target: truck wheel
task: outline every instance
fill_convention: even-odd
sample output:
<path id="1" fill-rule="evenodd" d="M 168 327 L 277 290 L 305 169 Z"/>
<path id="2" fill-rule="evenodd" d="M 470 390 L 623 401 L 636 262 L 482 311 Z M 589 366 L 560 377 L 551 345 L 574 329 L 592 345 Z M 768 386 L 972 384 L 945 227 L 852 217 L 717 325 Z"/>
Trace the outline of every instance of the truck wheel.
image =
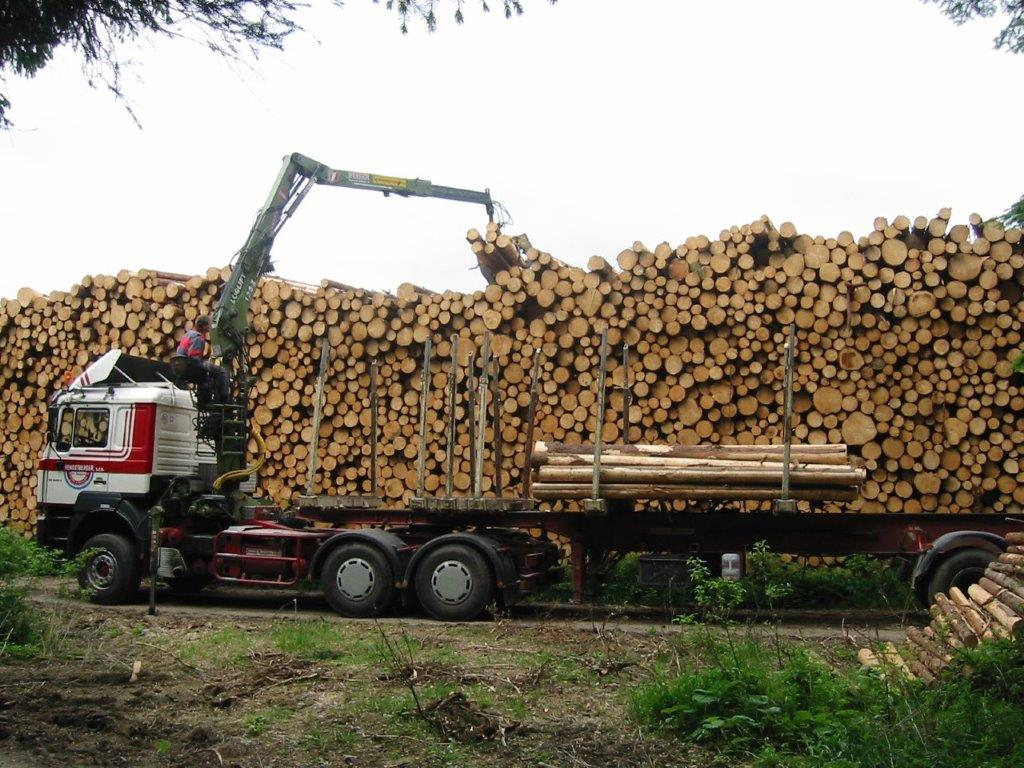
<path id="1" fill-rule="evenodd" d="M 473 548 L 460 544 L 446 544 L 429 553 L 419 565 L 414 576 L 416 594 L 422 606 L 432 617 L 443 620 L 467 620 L 477 617 L 491 601 L 495 589 L 494 579 L 484 557 Z"/>
<path id="2" fill-rule="evenodd" d="M 992 552 L 977 548 L 965 548 L 953 552 L 942 559 L 934 569 L 928 583 L 928 605 L 932 603 L 937 593 L 948 593 L 950 588 L 956 587 L 966 593 L 969 586 L 979 580 L 988 566 L 996 557 Z"/>
<path id="3" fill-rule="evenodd" d="M 390 607 L 395 597 L 394 577 L 390 563 L 381 551 L 375 547 L 361 543 L 342 544 L 328 556 L 321 574 L 322 589 L 331 607 L 341 615 L 349 617 L 371 617 L 379 615 Z"/>
<path id="4" fill-rule="evenodd" d="M 90 597 L 93 602 L 106 605 L 128 602 L 137 596 L 141 579 L 141 564 L 136 546 L 126 537 L 115 534 L 101 534 L 92 537 L 86 541 L 82 549 L 92 553 L 79 574 L 79 583 L 82 588 L 90 591 Z"/>

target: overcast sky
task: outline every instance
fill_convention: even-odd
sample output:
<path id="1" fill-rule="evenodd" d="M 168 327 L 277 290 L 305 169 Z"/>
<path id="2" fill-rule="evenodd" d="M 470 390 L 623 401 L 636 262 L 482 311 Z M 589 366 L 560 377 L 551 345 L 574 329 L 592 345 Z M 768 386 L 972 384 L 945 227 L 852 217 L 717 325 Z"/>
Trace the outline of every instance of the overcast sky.
<path id="1" fill-rule="evenodd" d="M 243 242 L 286 154 L 297 150 L 335 168 L 429 179 L 438 184 L 490 190 L 515 217 L 507 231 L 528 233 L 534 245 L 580 265 L 595 252 L 611 258 L 634 241 L 678 243 L 765 215 L 812 234 L 867 233 L 875 216 L 930 215 L 948 204 L 960 222 L 973 211 L 997 215 L 1024 192 L 1019 137 L 1023 114 L 1024 57 L 992 51 L 993 21 L 956 27 L 935 8 L 915 0 L 728 0 L 697 2 L 673 0 L 527 0 L 526 16 L 509 21 L 467 3 L 466 24 L 457 28 L 446 8 L 434 35 L 416 25 L 403 37 L 396 17 L 368 0 L 350 0 L 341 11 L 322 0 L 298 17 L 307 31 L 290 39 L 283 53 L 265 54 L 250 66 L 231 65 L 189 41 L 150 40 L 126 53 L 135 61 L 125 87 L 142 125 L 141 131 L 109 93 L 88 87 L 76 56 L 66 50 L 34 80 L 7 79 L 17 130 L 0 135 L 0 296 L 11 296 L 23 285 L 45 292 L 67 288 L 84 275 L 145 267 L 193 274 L 227 262 Z M 483 284 L 464 239 L 466 229 L 486 224 L 484 210 L 467 204 L 390 198 L 359 191 L 318 187 L 279 236 L 274 252 L 279 275 L 314 283 L 325 277 L 365 287 L 392 289 L 405 280 L 432 288 L 477 289 Z"/>

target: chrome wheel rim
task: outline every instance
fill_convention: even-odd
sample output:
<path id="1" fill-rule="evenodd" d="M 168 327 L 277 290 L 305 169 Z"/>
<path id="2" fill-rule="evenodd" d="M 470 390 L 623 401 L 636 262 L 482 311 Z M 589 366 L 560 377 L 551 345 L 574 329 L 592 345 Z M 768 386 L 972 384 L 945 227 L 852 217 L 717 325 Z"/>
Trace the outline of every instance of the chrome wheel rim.
<path id="1" fill-rule="evenodd" d="M 91 588 L 99 590 L 108 588 L 113 582 L 116 576 L 117 566 L 116 560 L 110 552 L 104 551 L 93 557 L 86 570 L 87 582 Z"/>

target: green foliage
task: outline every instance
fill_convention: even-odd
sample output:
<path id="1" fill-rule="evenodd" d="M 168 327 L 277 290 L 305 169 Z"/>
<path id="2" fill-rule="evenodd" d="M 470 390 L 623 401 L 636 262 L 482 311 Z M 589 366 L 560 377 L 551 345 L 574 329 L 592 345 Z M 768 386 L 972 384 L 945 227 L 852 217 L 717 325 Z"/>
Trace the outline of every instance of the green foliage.
<path id="1" fill-rule="evenodd" d="M 882 608 L 901 609 L 913 604 L 913 594 L 906 580 L 889 561 L 864 555 L 848 556 L 842 564 L 830 566 L 810 566 L 797 562 L 786 562 L 762 543 L 757 543 L 747 555 L 747 576 L 740 581 L 745 594 L 737 607 L 773 610 L 780 608 Z M 593 597 L 598 602 L 608 605 L 640 605 L 681 610 L 694 603 L 693 586 L 687 582 L 671 588 L 642 586 L 639 581 L 639 555 L 631 554 L 623 558 L 602 581 Z M 571 583 L 566 572 L 562 580 L 533 596 L 534 601 L 567 601 L 571 596 Z M 710 567 L 701 560 L 702 571 L 710 576 Z M 707 587 L 729 590 L 733 587 Z"/>
<path id="2" fill-rule="evenodd" d="M 1024 660 L 1019 647 L 1009 642 L 989 643 L 959 659 L 938 684 L 930 688 L 897 679 L 834 669 L 805 649 L 791 647 L 780 652 L 750 639 L 728 646 L 706 634 L 702 651 L 710 666 L 674 674 L 658 673 L 654 681 L 635 690 L 631 698 L 632 710 L 643 723 L 673 732 L 685 741 L 704 743 L 726 754 L 752 759 L 755 766 L 862 768 L 881 766 L 928 768 L 935 765 L 959 768 L 1021 764 L 1024 747 L 1016 736 L 1024 726 L 1024 707 L 1019 706 L 1024 689 Z"/>
<path id="3" fill-rule="evenodd" d="M 796 562 L 787 562 L 759 543 L 748 556 L 748 577 L 744 579 L 748 592 L 746 605 L 762 609 L 789 608 L 885 608 L 900 609 L 912 605 L 914 598 L 908 583 L 893 566 L 884 560 L 864 555 L 847 556 L 842 564 L 830 566 L 810 566 Z"/>
<path id="4" fill-rule="evenodd" d="M 591 599 L 606 605 L 633 605 L 678 608 L 688 604 L 690 599 L 689 586 L 685 583 L 672 588 L 664 587 L 647 587 L 640 584 L 639 554 L 632 553 L 623 557 L 604 577 L 596 587 Z M 534 602 L 568 602 L 572 595 L 571 576 L 568 568 L 564 566 L 561 579 L 530 597 Z"/>
<path id="5" fill-rule="evenodd" d="M 37 621 L 26 599 L 27 591 L 24 587 L 17 586 L 4 582 L 0 582 L 0 656 L 7 654 L 18 656 L 24 655 L 28 648 L 38 637 Z"/>
<path id="6" fill-rule="evenodd" d="M 746 585 L 740 581 L 721 578 L 712 578 L 708 564 L 699 558 L 692 557 L 687 560 L 687 567 L 689 571 L 693 602 L 701 613 L 707 618 L 717 621 L 724 621 L 743 603 L 747 595 Z"/>
<path id="7" fill-rule="evenodd" d="M 0 527 L 0 579 L 24 576 L 51 576 L 72 575 L 75 564 L 65 562 L 59 552 L 38 546 L 34 540 L 25 537 L 7 527 Z"/>
<path id="8" fill-rule="evenodd" d="M 1024 228 L 1024 195 L 1018 201 L 1014 203 L 996 219 L 1004 228 L 1009 228 L 1013 227 L 1020 228 Z"/>
<path id="9" fill-rule="evenodd" d="M 243 725 L 247 734 L 253 737 L 257 737 L 263 734 L 269 725 L 290 719 L 295 713 L 292 709 L 280 706 L 273 706 L 247 716 L 243 718 Z"/>
<path id="10" fill-rule="evenodd" d="M 995 49 L 1005 49 L 1012 53 L 1024 53 L 1024 1 L 1020 0 L 923 0 L 927 3 L 935 4 L 958 25 L 977 18 L 990 18 L 999 13 L 1007 17 L 1005 25 L 993 41 Z"/>
<path id="11" fill-rule="evenodd" d="M 0 656 L 31 657 L 41 652 L 45 643 L 45 629 L 27 600 L 28 592 L 22 580 L 45 576 L 73 576 L 81 566 L 81 558 L 65 562 L 59 552 L 38 546 L 35 542 L 6 527 L 0 527 Z"/>

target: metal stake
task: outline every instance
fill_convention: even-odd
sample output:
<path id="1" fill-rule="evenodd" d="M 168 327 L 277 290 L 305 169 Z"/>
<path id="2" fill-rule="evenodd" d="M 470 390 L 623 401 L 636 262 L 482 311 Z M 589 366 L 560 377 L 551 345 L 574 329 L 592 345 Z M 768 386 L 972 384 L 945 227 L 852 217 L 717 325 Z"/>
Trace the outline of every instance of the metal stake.
<path id="1" fill-rule="evenodd" d="M 327 373 L 328 351 L 328 340 L 325 336 L 322 341 L 321 356 L 314 403 L 313 426 L 309 456 L 308 477 L 306 491 L 307 496 L 313 496 L 315 477 L 318 466 L 319 430 L 321 425 L 323 392 Z"/>
<path id="2" fill-rule="evenodd" d="M 500 389 L 500 378 L 501 372 L 496 360 L 494 375 L 492 381 L 493 421 L 493 431 L 494 447 L 493 451 L 494 465 L 494 484 L 496 495 L 500 498 L 503 494 L 503 440 L 501 432 L 502 424 L 501 414 L 502 406 L 502 401 Z"/>
<path id="3" fill-rule="evenodd" d="M 594 454 L 592 488 L 592 494 L 591 499 L 584 502 L 585 511 L 598 512 L 606 511 L 604 501 L 600 496 L 601 448 L 601 438 L 603 429 L 605 410 L 607 358 L 608 351 L 607 336 L 607 327 L 602 331 L 600 346 L 600 363 L 598 383 L 598 395 L 596 405 L 596 424 L 594 440 Z"/>
<path id="4" fill-rule="evenodd" d="M 371 491 L 372 496 L 378 496 L 378 478 L 377 474 L 378 456 L 378 360 L 372 359 L 370 366 L 370 390 L 371 412 L 371 465 L 370 469 Z"/>
<path id="5" fill-rule="evenodd" d="M 448 382 L 448 415 L 446 457 L 445 497 L 450 499 L 453 495 L 454 469 L 453 465 L 454 457 L 454 447 L 456 440 L 456 411 L 458 350 L 459 338 L 456 334 L 451 339 L 451 358 Z"/>
<path id="6" fill-rule="evenodd" d="M 475 351 L 470 351 L 468 359 L 467 388 L 467 398 L 466 411 L 468 418 L 468 427 L 470 470 L 471 479 L 475 476 L 476 454 L 476 375 L 475 362 L 476 358 Z"/>
<path id="7" fill-rule="evenodd" d="M 793 374 L 796 339 L 795 323 L 790 326 L 788 339 L 785 351 L 785 398 L 783 428 L 784 449 L 781 497 L 776 501 L 774 508 L 777 513 L 790 513 L 796 511 L 795 500 L 789 498 L 790 486 L 790 471 L 792 431 Z"/>
<path id="8" fill-rule="evenodd" d="M 426 437 L 426 432 L 430 379 L 431 347 L 431 341 L 429 337 L 425 342 L 420 397 L 420 417 L 417 480 L 417 498 L 424 498 Z"/>
<path id="9" fill-rule="evenodd" d="M 622 439 L 624 444 L 628 444 L 631 426 L 630 421 L 630 410 L 633 399 L 630 383 L 629 352 L 629 344 L 624 344 L 622 361 L 623 369 L 622 385 L 623 393 L 623 428 Z"/>
<path id="10" fill-rule="evenodd" d="M 522 470 L 522 498 L 530 498 L 532 481 L 531 474 L 531 467 L 534 444 L 534 435 L 536 415 L 536 402 L 540 368 L 540 357 L 541 351 L 538 347 L 534 352 L 534 356 L 531 374 L 531 381 L 529 393 L 529 402 L 527 420 L 526 447 Z"/>
<path id="11" fill-rule="evenodd" d="M 484 447 L 487 418 L 488 370 L 490 363 L 490 354 L 491 335 L 488 331 L 485 335 L 480 360 L 480 375 L 478 383 L 478 389 L 476 442 L 474 476 L 474 498 L 482 498 L 482 478 L 484 458 Z"/>

